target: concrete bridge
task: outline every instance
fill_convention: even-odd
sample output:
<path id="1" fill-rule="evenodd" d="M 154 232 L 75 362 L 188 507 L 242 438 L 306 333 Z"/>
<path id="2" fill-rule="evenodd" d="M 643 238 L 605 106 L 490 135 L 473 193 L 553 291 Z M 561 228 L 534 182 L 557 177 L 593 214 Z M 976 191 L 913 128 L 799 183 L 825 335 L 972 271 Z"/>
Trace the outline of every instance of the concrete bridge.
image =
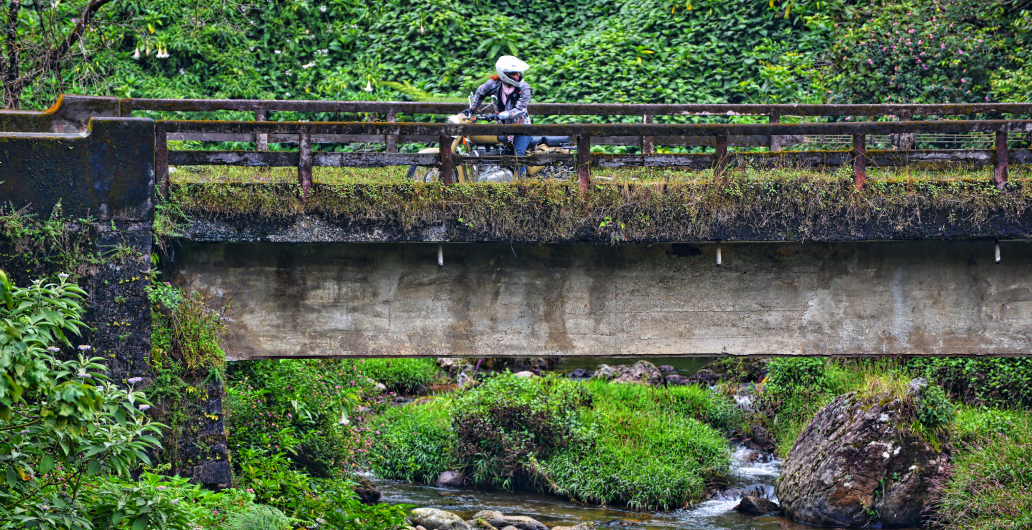
<path id="1" fill-rule="evenodd" d="M 67 96 L 47 112 L 0 111 L 0 203 L 49 217 L 59 205 L 72 230 L 89 234 L 96 253 L 119 256 L 90 268 L 89 342 L 108 362 L 114 381 L 149 376 L 150 308 L 146 293 L 154 243 L 155 205 L 173 193 L 192 221 L 168 248 L 167 270 L 186 286 L 233 304 L 227 348 L 229 359 L 378 356 L 949 355 L 1027 355 L 1032 353 L 1032 200 L 1027 177 L 1007 178 L 1032 160 L 1027 143 L 1032 105 L 793 106 L 789 105 L 539 105 L 532 114 L 642 114 L 643 124 L 535 126 L 537 132 L 578 135 L 578 154 L 552 157 L 577 164 L 579 183 L 513 184 L 505 201 L 492 187 L 400 184 L 322 186 L 312 178 L 313 167 L 417 164 L 441 167 L 478 162 L 457 156 L 398 154 L 398 143 L 469 134 L 462 126 L 397 123 L 399 112 L 456 112 L 446 104 L 382 102 L 263 102 L 127 100 Z M 853 182 L 778 183 L 777 193 L 759 192 L 725 177 L 708 186 L 668 183 L 633 185 L 590 180 L 591 167 L 669 166 L 712 170 L 720 178 L 734 165 L 852 166 Z M 205 383 L 203 414 L 181 439 L 175 471 L 207 485 L 231 481 L 218 382 Z M 987 168 L 980 180 L 919 187 L 894 196 L 865 186 L 867 163 L 896 166 L 922 162 L 961 163 Z M 296 166 L 299 177 L 295 185 L 231 184 L 180 186 L 168 180 L 168 164 Z M 383 123 L 265 122 L 276 111 L 383 113 Z M 140 112 L 227 110 L 254 111 L 256 122 L 154 121 Z M 649 124 L 655 115 L 767 115 L 770 124 Z M 168 140 L 253 141 L 255 151 L 169 151 Z M 385 153 L 320 153 L 312 143 L 378 140 L 384 139 Z M 891 116 L 904 121 L 779 124 L 784 116 Z M 655 153 L 655 144 L 712 146 L 712 152 L 677 155 Z M 837 138 L 848 150 L 779 152 L 785 144 L 827 144 Z M 591 144 L 637 144 L 636 155 L 590 154 Z M 974 115 L 1004 119 L 913 121 L 916 117 Z M 914 141 L 946 140 L 954 149 L 914 149 Z M 296 142 L 297 152 L 268 151 L 269 142 Z M 490 126 L 491 134 L 510 134 L 512 126 Z M 733 150 L 765 145 L 763 152 Z M 0 251 L 10 252 L 10 242 L 0 240 Z"/>
<path id="2" fill-rule="evenodd" d="M 989 165 L 984 177 L 1002 190 L 977 217 L 964 206 L 923 204 L 888 217 L 875 211 L 846 234 L 835 217 L 794 224 L 792 212 L 767 212 L 785 218 L 764 228 L 714 212 L 708 229 L 683 236 L 602 234 L 565 237 L 486 237 L 457 230 L 455 216 L 402 233 L 392 219 L 355 226 L 326 212 L 285 213 L 272 222 L 242 210 L 233 214 L 199 211 L 186 235 L 174 243 L 171 270 L 182 283 L 233 302 L 229 358 L 385 356 L 899 355 L 1024 355 L 1032 352 L 1030 215 L 1023 181 L 1007 185 L 1008 164 L 1032 161 L 1026 144 L 1032 105 L 943 106 L 610 106 L 600 110 L 572 104 L 566 113 L 765 114 L 775 123 L 759 125 L 709 124 L 534 125 L 546 133 L 572 132 L 586 142 L 615 137 L 641 143 L 641 154 L 601 156 L 583 150 L 575 156 L 581 174 L 582 202 L 591 165 L 711 165 L 719 176 L 729 165 L 728 144 L 769 145 L 777 139 L 841 133 L 853 138 L 851 151 L 798 151 L 786 160 L 851 163 L 861 189 L 865 164 L 877 155 L 888 161 L 950 160 Z M 134 279 L 113 289 L 94 288 L 96 305 L 116 297 L 133 301 L 119 307 L 121 321 L 131 324 L 143 350 L 121 360 L 129 371 L 133 355 L 144 355 L 149 318 L 142 280 L 149 261 L 156 178 L 166 188 L 168 160 L 259 165 L 298 164 L 303 206 L 312 195 L 313 137 L 335 142 L 390 134 L 449 138 L 467 129 L 446 124 L 265 122 L 174 122 L 132 117 L 132 111 L 252 109 L 261 120 L 273 110 L 383 110 L 394 120 L 399 112 L 454 111 L 431 104 L 340 102 L 204 102 L 67 97 L 45 113 L 0 111 L 0 169 L 1 200 L 48 214 L 59 201 L 70 218 L 94 216 L 99 246 L 127 245 L 138 253 L 137 263 L 109 271 Z M 878 153 L 864 148 L 872 135 L 950 134 L 988 134 L 992 149 L 915 150 L 903 145 Z M 793 113 L 811 115 L 1006 115 L 1005 119 L 781 124 L 776 122 Z M 254 138 L 258 152 L 169 152 L 166 141 L 174 134 L 218 140 Z M 416 163 L 443 166 L 464 161 L 442 153 L 436 162 L 388 151 L 321 159 L 328 164 L 361 166 Z M 650 154 L 655 138 L 699 143 L 702 137 L 714 138 L 715 154 L 665 156 Z M 269 140 L 298 140 L 296 154 L 263 151 Z M 133 349 L 98 327 L 101 349 Z M 769 151 L 747 154 L 762 166 Z M 486 126 L 499 134 L 517 126 Z"/>

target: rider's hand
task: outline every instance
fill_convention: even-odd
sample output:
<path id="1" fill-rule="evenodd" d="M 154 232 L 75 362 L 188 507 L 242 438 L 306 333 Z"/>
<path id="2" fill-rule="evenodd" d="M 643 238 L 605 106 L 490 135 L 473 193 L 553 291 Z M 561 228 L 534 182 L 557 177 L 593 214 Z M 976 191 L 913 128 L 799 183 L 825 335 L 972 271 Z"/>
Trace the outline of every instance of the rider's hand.
<path id="1" fill-rule="evenodd" d="M 469 117 L 475 115 L 475 110 L 472 108 L 467 108 L 469 109 L 465 109 L 461 112 L 464 116 Z"/>
<path id="2" fill-rule="evenodd" d="M 486 120 L 491 121 L 496 121 L 499 119 L 499 115 L 496 113 L 491 113 L 490 114 L 486 114 L 482 117 Z"/>

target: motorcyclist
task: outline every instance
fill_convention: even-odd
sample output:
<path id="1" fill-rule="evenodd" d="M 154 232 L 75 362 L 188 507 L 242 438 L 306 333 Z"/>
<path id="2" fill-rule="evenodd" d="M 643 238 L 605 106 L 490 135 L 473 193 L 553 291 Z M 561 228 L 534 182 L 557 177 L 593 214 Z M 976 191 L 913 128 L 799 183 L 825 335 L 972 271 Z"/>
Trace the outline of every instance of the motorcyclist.
<path id="1" fill-rule="evenodd" d="M 494 95 L 496 112 L 486 115 L 485 119 L 494 120 L 508 124 L 529 124 L 530 120 L 527 108 L 531 98 L 531 88 L 522 75 L 530 66 L 514 56 L 505 55 L 499 58 L 496 63 L 496 75 L 492 75 L 490 80 L 481 85 L 476 91 L 468 113 L 475 114 L 482 101 L 490 95 Z M 516 135 L 511 138 L 516 156 L 525 156 L 532 137 L 524 135 Z M 525 168 L 520 167 L 520 175 L 525 174 Z"/>

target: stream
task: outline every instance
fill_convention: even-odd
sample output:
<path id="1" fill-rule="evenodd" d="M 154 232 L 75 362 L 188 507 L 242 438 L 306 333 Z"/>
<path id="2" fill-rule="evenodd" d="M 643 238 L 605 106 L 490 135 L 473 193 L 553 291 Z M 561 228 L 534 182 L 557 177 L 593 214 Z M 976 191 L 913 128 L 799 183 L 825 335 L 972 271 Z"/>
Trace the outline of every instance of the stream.
<path id="1" fill-rule="evenodd" d="M 733 449 L 733 467 L 730 485 L 725 491 L 691 508 L 666 511 L 636 511 L 618 506 L 596 506 L 573 502 L 563 497 L 530 491 L 514 491 L 443 488 L 371 477 L 381 490 L 381 502 L 437 508 L 452 512 L 467 520 L 481 510 L 497 510 L 504 514 L 532 517 L 550 528 L 592 522 L 601 529 L 752 530 L 815 530 L 819 527 L 795 522 L 785 517 L 743 515 L 733 510 L 743 496 L 749 495 L 776 500 L 773 489 L 782 462 L 771 454 L 761 453 L 739 446 Z M 568 358 L 559 363 L 554 371 L 565 375 L 577 368 L 593 370 L 600 364 L 632 364 L 640 359 L 588 358 Z M 701 358 L 668 358 L 644 359 L 657 365 L 671 365 L 680 376 L 689 377 L 713 359 Z M 748 406 L 749 398 L 736 398 L 740 405 Z"/>
<path id="2" fill-rule="evenodd" d="M 748 463 L 744 461 L 751 451 L 738 447 L 734 452 L 735 464 L 731 487 L 725 496 L 721 494 L 690 509 L 638 512 L 620 507 L 602 507 L 575 503 L 561 497 L 526 491 L 507 492 L 496 490 L 452 489 L 394 481 L 376 480 L 382 494 L 381 502 L 411 504 L 420 507 L 433 507 L 453 512 L 467 519 L 480 510 L 497 510 L 508 515 L 529 516 L 550 527 L 569 526 L 590 521 L 600 528 L 679 529 L 690 530 L 754 530 L 813 529 L 814 527 L 793 522 L 783 517 L 747 516 L 733 511 L 742 494 L 762 495 L 773 499 L 773 485 L 778 473 L 780 460 Z"/>

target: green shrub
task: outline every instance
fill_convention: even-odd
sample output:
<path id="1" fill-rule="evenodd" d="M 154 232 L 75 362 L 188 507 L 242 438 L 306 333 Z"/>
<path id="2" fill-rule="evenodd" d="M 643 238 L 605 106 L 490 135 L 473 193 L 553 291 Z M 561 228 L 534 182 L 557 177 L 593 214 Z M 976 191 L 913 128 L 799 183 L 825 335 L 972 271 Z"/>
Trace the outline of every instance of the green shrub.
<path id="1" fill-rule="evenodd" d="M 151 363 L 157 370 L 172 369 L 181 374 L 186 374 L 215 369 L 220 375 L 225 365 L 225 353 L 222 346 L 223 337 L 227 330 L 223 317 L 225 307 L 213 311 L 209 306 L 209 300 L 199 292 L 188 293 L 168 282 L 151 281 L 148 292 L 151 305 L 152 325 Z"/>
<path id="2" fill-rule="evenodd" d="M 740 410 L 729 396 L 694 385 L 657 387 L 633 384 L 611 384 L 592 380 L 587 385 L 594 403 L 617 404 L 622 408 L 642 414 L 668 414 L 683 418 L 693 418 L 726 432 L 732 432 L 740 423 Z"/>
<path id="3" fill-rule="evenodd" d="M 376 434 L 373 439 L 373 448 L 369 458 L 369 466 L 379 477 L 432 484 L 440 473 L 449 470 L 456 441 L 452 426 L 451 414 L 453 410 L 452 401 L 445 399 L 438 399 L 431 402 L 391 408 L 376 419 L 374 426 Z"/>
<path id="4" fill-rule="evenodd" d="M 244 512 L 238 513 L 226 523 L 225 530 L 289 530 L 291 527 L 289 519 L 279 510 L 272 507 L 261 505 L 254 505 Z"/>
<path id="5" fill-rule="evenodd" d="M 1032 453 L 1032 414 L 1026 411 L 1017 412 L 988 409 L 967 409 L 962 412 L 955 428 L 962 432 L 958 437 L 969 441 L 954 450 L 951 472 L 942 489 L 936 502 L 933 522 L 945 528 L 960 528 L 968 530 L 1017 529 L 1032 528 Z"/>
<path id="6" fill-rule="evenodd" d="M 365 359 L 359 362 L 358 366 L 365 374 L 393 391 L 410 393 L 415 391 L 419 386 L 425 387 L 432 383 L 438 374 L 438 370 L 435 359 L 429 358 L 389 358 L 387 359 Z"/>
<path id="7" fill-rule="evenodd" d="M 1032 387 L 1029 383 L 1032 379 L 1032 357 L 1012 358 L 938 358 L 915 358 L 908 363 L 908 367 L 915 373 L 937 382 L 952 396 L 968 404 L 996 406 L 1015 406 L 1032 407 Z"/>
<path id="8" fill-rule="evenodd" d="M 590 396 L 583 385 L 554 374 L 539 378 L 523 378 L 507 372 L 488 379 L 456 399 L 453 409 L 453 423 L 457 438 L 457 458 L 467 479 L 473 483 L 488 484 L 508 489 L 529 479 L 528 467 L 531 457 L 543 459 L 570 446 L 576 438 L 576 415 L 580 407 L 590 405 Z"/>

